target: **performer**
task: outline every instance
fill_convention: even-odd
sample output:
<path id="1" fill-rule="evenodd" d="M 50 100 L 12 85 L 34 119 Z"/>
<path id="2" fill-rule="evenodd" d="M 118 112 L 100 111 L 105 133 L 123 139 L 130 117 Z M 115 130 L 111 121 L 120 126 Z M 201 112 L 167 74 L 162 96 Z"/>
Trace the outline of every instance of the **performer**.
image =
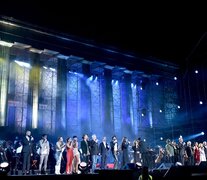
<path id="1" fill-rule="evenodd" d="M 57 142 L 56 145 L 56 151 L 55 155 L 56 159 L 55 172 L 55 174 L 58 174 L 56 175 L 60 174 L 61 163 L 62 155 L 63 151 L 65 147 L 65 145 L 63 141 L 63 138 L 61 137 L 59 137 Z"/>
<path id="2" fill-rule="evenodd" d="M 114 169 L 118 169 L 118 142 L 116 137 L 115 134 L 112 138 L 112 141 L 110 143 L 112 155 L 114 159 Z"/>
<path id="3" fill-rule="evenodd" d="M 82 138 L 83 140 L 81 142 L 81 154 L 82 156 L 81 157 L 83 162 L 86 162 L 88 165 L 89 161 L 89 157 L 90 155 L 89 148 L 88 135 L 86 134 L 84 134 Z"/>
<path id="4" fill-rule="evenodd" d="M 29 174 L 30 172 L 30 163 L 31 157 L 33 154 L 33 143 L 34 139 L 31 135 L 31 131 L 27 130 L 26 133 L 27 134 L 23 137 L 22 141 L 23 149 L 22 148 L 23 156 L 23 166 L 22 171 L 23 175 L 25 174 Z"/>
<path id="5" fill-rule="evenodd" d="M 99 146 L 99 152 L 101 156 L 101 164 L 100 168 L 103 169 L 105 169 L 107 164 L 108 151 L 110 148 L 107 142 L 106 141 L 106 137 L 103 137 L 102 141 Z"/>
<path id="6" fill-rule="evenodd" d="M 134 152 L 134 163 L 137 164 L 135 163 L 140 162 L 139 159 L 140 159 L 139 156 L 140 155 L 139 150 L 139 144 L 138 140 L 134 140 L 132 147 L 132 148 Z"/>
<path id="7" fill-rule="evenodd" d="M 79 174 L 78 166 L 80 162 L 80 154 L 78 150 L 78 140 L 77 136 L 73 136 L 73 140 L 72 144 L 73 148 L 73 160 L 72 165 L 73 163 L 72 167 L 73 165 L 73 173 L 75 174 Z"/>
<path id="8" fill-rule="evenodd" d="M 139 146 L 139 148 L 141 155 L 143 163 L 143 166 L 145 166 L 149 167 L 148 158 L 147 151 L 148 153 L 145 141 L 141 140 L 141 138 L 138 138 Z"/>
<path id="9" fill-rule="evenodd" d="M 48 158 L 50 150 L 49 141 L 47 140 L 47 136 L 48 135 L 44 134 L 43 133 L 42 138 L 39 142 L 40 152 L 40 157 L 39 170 L 39 174 L 41 174 L 42 166 L 44 161 L 44 174 L 46 173 L 47 167 Z"/>
<path id="10" fill-rule="evenodd" d="M 129 154 L 128 150 L 129 142 L 127 138 L 128 137 L 123 137 L 121 147 L 122 153 L 123 151 L 122 156 L 122 167 L 124 167 L 128 162 L 129 164 Z"/>
<path id="11" fill-rule="evenodd" d="M 15 174 L 18 175 L 18 171 L 20 163 L 20 160 L 22 152 L 22 147 L 23 149 L 22 142 L 17 138 L 19 137 L 16 137 L 14 143 L 14 166 Z"/>
<path id="12" fill-rule="evenodd" d="M 166 142 L 165 148 L 166 152 L 166 156 L 168 164 L 169 163 L 173 163 L 174 164 L 175 163 L 174 158 L 174 148 L 172 144 L 170 139 L 167 139 Z"/>
<path id="13" fill-rule="evenodd" d="M 66 154 L 67 159 L 66 170 L 66 174 L 72 174 L 72 168 L 73 154 L 72 139 L 73 138 L 68 138 L 67 141 L 66 145 L 67 151 L 67 156 Z"/>
<path id="14" fill-rule="evenodd" d="M 180 159 L 178 159 L 180 163 L 182 163 L 183 166 L 184 164 L 184 160 L 185 146 L 185 142 L 184 144 L 183 139 L 181 135 L 179 138 L 178 146 L 177 144 L 178 148 L 179 155 L 178 158 Z"/>
<path id="15" fill-rule="evenodd" d="M 92 157 L 92 171 L 93 173 L 96 168 L 98 153 L 98 140 L 95 134 L 92 135 L 92 139 L 90 143 L 91 150 L 90 148 L 90 153 Z"/>
<path id="16" fill-rule="evenodd" d="M 194 165 L 193 160 L 194 156 L 193 158 L 193 149 L 191 145 L 191 141 L 189 141 L 188 140 L 187 145 L 185 148 L 185 163 L 184 161 L 185 164 L 183 165 L 190 166 Z"/>

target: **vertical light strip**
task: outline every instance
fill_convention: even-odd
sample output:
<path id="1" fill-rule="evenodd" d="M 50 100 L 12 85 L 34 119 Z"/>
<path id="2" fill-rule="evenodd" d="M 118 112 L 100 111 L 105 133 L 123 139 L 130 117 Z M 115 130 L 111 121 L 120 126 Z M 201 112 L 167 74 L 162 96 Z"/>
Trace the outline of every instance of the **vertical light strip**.
<path id="1" fill-rule="evenodd" d="M 100 112 L 101 107 L 100 106 L 100 88 L 99 84 L 100 82 L 100 78 L 99 80 L 97 76 L 93 78 L 95 79 L 93 80 L 92 80 L 90 84 L 91 94 L 91 109 L 92 125 L 92 133 L 93 133 L 97 134 L 100 129 L 101 129 Z"/>
<path id="2" fill-rule="evenodd" d="M 32 110 L 33 108 L 32 115 L 32 128 L 34 128 L 34 129 L 38 127 L 38 98 L 39 80 L 40 80 L 39 76 L 40 72 L 39 68 L 35 67 L 32 70 L 32 85 L 33 83 L 32 89 L 33 87 L 32 92 L 33 92 L 32 99 L 33 97 L 32 105 L 33 103 Z"/>
<path id="3" fill-rule="evenodd" d="M 117 136 L 121 136 L 121 98 L 120 89 L 120 85 L 118 81 L 119 80 L 112 80 L 112 86 L 113 102 L 113 114 L 114 128 L 114 132 Z"/>
<path id="4" fill-rule="evenodd" d="M 1 46 L 0 51 L 0 126 L 6 126 L 6 109 L 7 93 L 8 83 L 9 65 L 9 47 L 5 46 Z"/>
<path id="5" fill-rule="evenodd" d="M 139 121 L 138 114 L 138 107 L 139 109 L 138 104 L 138 99 L 139 101 L 138 97 L 138 93 L 137 90 L 136 85 L 132 85 L 134 86 L 131 86 L 132 92 L 132 102 L 131 100 L 132 104 L 132 119 L 131 117 L 132 121 L 132 125 L 134 128 L 134 133 L 137 137 L 138 131 L 138 119 Z"/>

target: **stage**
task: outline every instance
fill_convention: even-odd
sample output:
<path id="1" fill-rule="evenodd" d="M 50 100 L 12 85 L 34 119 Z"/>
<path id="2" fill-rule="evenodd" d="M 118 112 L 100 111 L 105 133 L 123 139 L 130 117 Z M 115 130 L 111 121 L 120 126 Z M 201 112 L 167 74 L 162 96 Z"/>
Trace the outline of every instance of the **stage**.
<path id="1" fill-rule="evenodd" d="M 141 168 L 139 169 L 115 170 L 111 169 L 103 170 L 98 170 L 94 171 L 97 173 L 90 174 L 92 173 L 86 174 L 73 174 L 69 175 L 65 174 L 57 175 L 53 174 L 43 175 L 37 175 L 37 173 L 28 175 L 24 175 L 20 172 L 19 171 L 19 175 L 11 175 L 8 172 L 8 176 L 3 176 L 4 178 L 19 179 L 23 180 L 24 179 L 34 179 L 38 180 L 47 178 L 48 179 L 54 178 L 55 179 L 67 179 L 74 180 L 91 179 L 89 180 L 105 179 L 109 180 L 111 179 L 116 180 L 120 179 L 133 180 L 138 180 L 139 177 L 141 173 Z M 167 169 L 155 169 L 149 172 L 149 173 L 153 178 L 153 180 L 168 179 L 184 178 L 201 179 L 206 179 L 207 177 L 207 167 L 195 166 L 173 166 Z"/>

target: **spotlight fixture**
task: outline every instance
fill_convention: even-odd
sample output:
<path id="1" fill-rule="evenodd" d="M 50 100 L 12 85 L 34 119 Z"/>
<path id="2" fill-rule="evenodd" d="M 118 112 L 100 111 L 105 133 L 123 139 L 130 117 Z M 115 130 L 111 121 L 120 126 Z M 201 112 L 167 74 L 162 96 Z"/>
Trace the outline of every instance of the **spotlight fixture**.
<path id="1" fill-rule="evenodd" d="M 174 80 L 177 80 L 177 77 L 174 77 Z"/>
<path id="2" fill-rule="evenodd" d="M 177 162 L 176 161 L 175 166 L 182 166 L 182 163 L 181 162 Z"/>
<path id="3" fill-rule="evenodd" d="M 1 175 L 6 176 L 9 171 L 9 163 L 7 162 L 1 162 L 0 165 L 0 177 Z"/>
<path id="4" fill-rule="evenodd" d="M 198 74 L 198 70 L 195 70 L 195 73 Z"/>
<path id="5" fill-rule="evenodd" d="M 205 133 L 203 132 L 201 132 L 201 135 L 205 135 Z"/>
<path id="6" fill-rule="evenodd" d="M 138 162 L 137 161 L 136 166 L 138 169 L 142 167 L 142 163 Z"/>
<path id="7" fill-rule="evenodd" d="M 0 144 L 0 176 L 6 176 L 9 171 L 10 170 L 8 161 L 7 160 L 5 149 L 3 148 L 3 144 Z"/>
<path id="8" fill-rule="evenodd" d="M 91 165 L 89 162 L 88 164 L 85 162 L 81 162 L 78 166 L 78 168 L 82 175 L 83 174 L 87 174 L 89 171 L 91 167 Z"/>

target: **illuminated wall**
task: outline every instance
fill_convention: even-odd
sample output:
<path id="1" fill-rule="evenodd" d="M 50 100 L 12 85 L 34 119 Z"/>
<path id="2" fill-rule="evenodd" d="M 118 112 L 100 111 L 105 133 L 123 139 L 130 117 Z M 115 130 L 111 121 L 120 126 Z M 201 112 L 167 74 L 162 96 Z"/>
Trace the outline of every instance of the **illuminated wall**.
<path id="1" fill-rule="evenodd" d="M 172 125 L 173 121 L 176 117 L 177 110 L 176 109 L 177 105 L 176 82 L 172 80 L 164 80 L 157 86 L 152 76 L 143 77 L 138 75 L 139 81 L 132 82 L 132 75 L 124 73 L 123 69 L 116 68 L 107 70 L 103 67 L 99 68 L 96 62 L 93 68 L 98 67 L 98 70 L 90 68 L 91 64 L 82 64 L 80 60 L 76 57 L 68 58 L 56 57 L 56 52 L 31 50 L 28 47 L 24 49 L 13 47 L 1 46 L 0 58 L 1 58 L 0 67 L 1 77 L 0 81 L 1 119 L 1 126 L 7 126 L 10 128 L 14 128 L 16 132 L 23 133 L 27 128 L 35 130 L 41 133 L 46 133 L 57 137 L 61 135 L 65 137 L 77 135 L 80 139 L 85 132 L 90 136 L 95 132 L 100 140 L 104 136 L 110 137 L 116 134 L 120 141 L 124 135 L 131 139 L 139 137 L 146 137 L 151 139 L 157 135 L 156 128 L 164 128 Z M 97 75 L 93 73 L 97 71 Z"/>
<path id="2" fill-rule="evenodd" d="M 6 118 L 6 113 L 7 107 L 6 107 L 8 84 L 9 66 L 9 47 L 5 46 L 0 46 L 0 126 L 4 126 L 7 125 Z"/>
<path id="3" fill-rule="evenodd" d="M 42 130 L 43 132 L 48 133 L 54 133 L 55 131 L 56 110 L 56 101 L 57 81 L 57 72 L 50 69 L 46 66 L 45 66 L 41 68 L 40 75 L 40 87 L 39 106 L 39 126 Z"/>

